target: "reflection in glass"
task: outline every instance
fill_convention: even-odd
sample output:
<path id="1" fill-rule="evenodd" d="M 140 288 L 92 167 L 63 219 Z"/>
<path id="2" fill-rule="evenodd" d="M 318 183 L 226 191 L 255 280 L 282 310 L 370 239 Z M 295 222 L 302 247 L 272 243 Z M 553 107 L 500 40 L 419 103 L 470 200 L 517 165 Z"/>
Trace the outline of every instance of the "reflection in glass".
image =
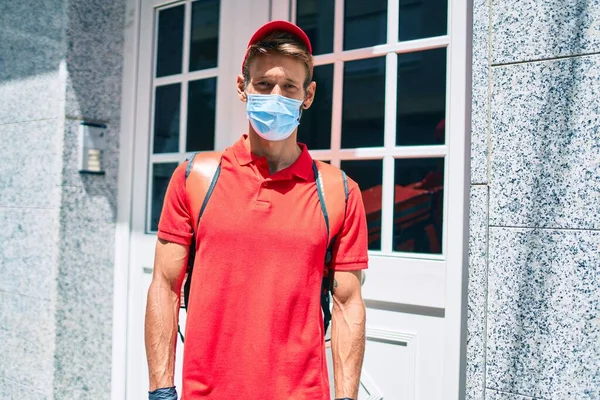
<path id="1" fill-rule="evenodd" d="M 199 0 L 192 3 L 192 16 L 191 29 L 189 70 L 192 71 L 216 67 L 218 58 L 219 7 L 219 0 Z"/>
<path id="2" fill-rule="evenodd" d="M 387 0 L 345 0 L 344 23 L 344 50 L 348 50 L 373 46 L 386 43 L 387 35 Z"/>
<path id="3" fill-rule="evenodd" d="M 395 251 L 436 254 L 441 254 L 443 226 L 443 198 L 444 176 L 444 158 L 434 158 L 430 159 L 395 159 L 395 200 L 393 238 L 393 247 Z"/>
<path id="4" fill-rule="evenodd" d="M 344 68 L 342 126 L 342 148 L 374 147 L 383 146 L 384 142 L 385 83 L 385 57 L 354 61 L 345 63 Z"/>
<path id="5" fill-rule="evenodd" d="M 433 145 L 445 143 L 446 76 L 446 48 L 412 53 L 398 54 L 398 76 L 396 138 L 397 145 Z"/>
<path id="6" fill-rule="evenodd" d="M 357 182 L 361 191 L 367 217 L 369 250 L 381 250 L 381 217 L 382 199 L 381 195 L 382 191 L 382 177 L 383 167 L 382 160 L 366 160 L 362 161 L 341 161 L 341 169 L 345 171 L 350 178 Z"/>
<path id="7" fill-rule="evenodd" d="M 210 78 L 189 82 L 188 99 L 188 107 L 187 128 L 186 151 L 193 151 L 214 150 L 215 134 L 216 85 L 217 78 Z"/>
<path id="8" fill-rule="evenodd" d="M 181 6 L 173 7 L 159 11 L 158 16 L 157 60 L 156 69 L 156 76 L 159 77 L 182 73 L 183 38 L 184 22 L 184 14 L 185 6 Z"/>
<path id="9" fill-rule="evenodd" d="M 303 111 L 298 132 L 298 141 L 307 144 L 309 150 L 326 149 L 330 149 L 331 136 L 333 81 L 333 64 L 319 66 L 314 68 L 314 77 L 317 87 L 315 99 L 310 109 Z"/>
<path id="10" fill-rule="evenodd" d="M 178 165 L 177 163 L 161 163 L 152 165 L 152 187 L 150 231 L 154 232 L 158 230 L 158 223 L 159 221 L 166 190 L 172 174 Z"/>
<path id="11" fill-rule="evenodd" d="M 447 33 L 448 0 L 400 0 L 399 11 L 399 41 L 413 40 L 444 35 Z"/>
<path id="12" fill-rule="evenodd" d="M 180 112 L 180 106 L 181 84 L 174 84 L 156 87 L 155 98 L 154 135 L 154 140 L 153 153 L 164 153 L 177 152 L 179 144 Z"/>
<path id="13" fill-rule="evenodd" d="M 297 25 L 301 27 L 306 33 L 311 41 L 314 55 L 332 53 L 333 49 L 334 15 L 334 6 L 335 0 L 301 0 L 297 2 Z"/>

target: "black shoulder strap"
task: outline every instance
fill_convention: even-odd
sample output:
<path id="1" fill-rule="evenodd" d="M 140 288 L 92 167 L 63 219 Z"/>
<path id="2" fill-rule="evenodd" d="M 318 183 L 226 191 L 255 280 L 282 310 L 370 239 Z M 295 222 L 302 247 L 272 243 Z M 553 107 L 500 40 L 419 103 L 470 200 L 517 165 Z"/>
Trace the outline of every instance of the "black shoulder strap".
<path id="1" fill-rule="evenodd" d="M 326 226 L 327 232 L 327 240 L 329 241 L 330 230 L 329 217 L 324 197 L 323 182 L 320 172 L 315 161 L 313 161 L 313 171 L 315 179 L 319 201 L 324 218 Z M 330 243 L 328 243 L 329 248 Z"/>
<path id="2" fill-rule="evenodd" d="M 197 153 L 194 153 L 190 158 L 186 169 L 185 177 L 187 181 L 187 179 L 191 172 L 194 161 L 195 158 Z"/>
<path id="3" fill-rule="evenodd" d="M 204 212 L 210 198 L 213 192 L 220 175 L 221 169 L 221 164 L 219 163 L 211 182 L 206 195 L 202 204 L 196 223 L 196 229 L 198 226 L 201 218 Z"/>
<path id="4" fill-rule="evenodd" d="M 329 241 L 326 251 L 325 260 L 325 266 L 327 269 L 327 274 L 323 276 L 321 295 L 321 306 L 323 314 L 324 324 L 324 331 L 327 332 L 331 319 L 331 298 L 333 273 L 329 268 L 333 258 L 333 248 L 339 233 L 338 231 L 329 242 L 330 233 L 330 227 L 329 214 L 327 210 L 325 199 L 325 192 L 323 186 L 323 180 L 316 164 L 313 160 L 313 170 L 315 177 L 316 186 L 322 213 L 324 217 L 327 230 L 327 240 Z M 344 185 L 345 205 L 347 205 L 349 193 L 347 177 L 344 171 L 341 171 L 341 179 Z"/>
<path id="5" fill-rule="evenodd" d="M 205 195 L 195 224 L 192 228 L 192 242 L 193 246 L 190 247 L 190 253 L 188 259 L 187 273 L 191 275 L 195 258 L 195 254 L 196 232 L 201 218 L 205 210 L 220 175 L 221 167 L 220 161 L 215 171 Z M 195 158 L 198 153 L 194 153 L 188 163 L 186 170 L 186 182 L 192 170 Z M 187 310 L 188 298 L 189 293 L 186 293 L 185 304 Z M 189 276 L 187 282 L 190 282 Z"/>
<path id="6" fill-rule="evenodd" d="M 195 247 L 197 230 L 202 216 L 205 210 L 209 200 L 213 192 L 220 175 L 221 167 L 220 162 L 213 176 L 209 187 L 205 196 L 195 225 L 192 230 L 192 238 L 189 252 L 187 268 L 187 278 L 184 285 L 184 306 L 187 312 L 189 302 L 189 298 L 196 251 Z M 186 181 L 191 172 L 195 158 L 198 153 L 194 153 L 190 158 L 186 170 Z M 184 340 L 184 336 L 181 330 L 180 326 L 178 326 L 178 331 L 183 344 Z"/>
<path id="7" fill-rule="evenodd" d="M 195 247 L 197 230 L 202 216 L 213 192 L 220 175 L 221 165 L 219 164 L 212 179 L 211 183 L 205 196 L 194 228 L 192 232 L 192 239 L 188 258 L 187 273 L 188 275 L 184 287 L 184 304 L 187 311 L 189 303 L 189 294 L 191 285 L 192 275 L 195 259 L 196 251 Z M 193 157 L 190 162 L 190 165 L 193 161 Z"/>

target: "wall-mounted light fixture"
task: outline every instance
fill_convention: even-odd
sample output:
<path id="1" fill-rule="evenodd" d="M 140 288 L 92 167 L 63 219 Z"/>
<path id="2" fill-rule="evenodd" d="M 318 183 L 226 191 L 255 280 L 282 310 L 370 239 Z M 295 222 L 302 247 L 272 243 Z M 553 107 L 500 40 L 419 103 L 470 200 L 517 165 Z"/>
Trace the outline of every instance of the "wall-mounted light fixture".
<path id="1" fill-rule="evenodd" d="M 103 155 L 104 151 L 106 148 L 106 130 L 107 126 L 104 124 L 93 123 L 84 121 L 80 123 L 79 134 L 79 172 L 89 174 L 104 174 Z"/>

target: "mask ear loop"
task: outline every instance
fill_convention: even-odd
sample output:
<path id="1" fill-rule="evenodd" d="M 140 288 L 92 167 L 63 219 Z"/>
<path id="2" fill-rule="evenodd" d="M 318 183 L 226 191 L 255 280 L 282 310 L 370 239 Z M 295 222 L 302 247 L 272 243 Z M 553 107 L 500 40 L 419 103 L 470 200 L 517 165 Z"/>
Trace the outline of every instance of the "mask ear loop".
<path id="1" fill-rule="evenodd" d="M 305 104 L 304 101 L 306 101 L 306 94 L 305 97 L 302 104 L 301 103 L 299 114 L 298 120 L 297 118 L 298 123 L 300 123 L 301 117 L 302 117 Z"/>

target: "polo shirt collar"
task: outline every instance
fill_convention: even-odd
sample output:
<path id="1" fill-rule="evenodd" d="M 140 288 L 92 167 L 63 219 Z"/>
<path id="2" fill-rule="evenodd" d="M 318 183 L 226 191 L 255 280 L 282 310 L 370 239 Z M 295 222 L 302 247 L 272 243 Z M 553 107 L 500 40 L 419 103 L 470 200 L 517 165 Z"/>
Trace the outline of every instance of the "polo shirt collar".
<path id="1" fill-rule="evenodd" d="M 289 167 L 290 172 L 295 175 L 299 178 L 308 181 L 314 178 L 313 165 L 313 160 L 309 153 L 306 145 L 302 143 L 298 143 L 301 149 L 301 153 L 297 160 Z"/>
<path id="2" fill-rule="evenodd" d="M 233 146 L 233 150 L 236 158 L 239 164 L 243 166 L 248 165 L 260 157 L 258 157 L 253 155 L 250 150 L 250 143 L 247 135 L 245 133 Z"/>
<path id="3" fill-rule="evenodd" d="M 306 145 L 302 143 L 297 143 L 301 149 L 301 153 L 297 160 L 290 166 L 286 170 L 299 178 L 307 181 L 313 178 L 313 168 L 312 170 L 313 160 L 309 153 Z M 256 161 L 257 160 L 262 158 L 251 153 L 248 135 L 244 134 L 233 146 L 233 150 L 238 163 L 243 166 L 247 165 Z"/>

